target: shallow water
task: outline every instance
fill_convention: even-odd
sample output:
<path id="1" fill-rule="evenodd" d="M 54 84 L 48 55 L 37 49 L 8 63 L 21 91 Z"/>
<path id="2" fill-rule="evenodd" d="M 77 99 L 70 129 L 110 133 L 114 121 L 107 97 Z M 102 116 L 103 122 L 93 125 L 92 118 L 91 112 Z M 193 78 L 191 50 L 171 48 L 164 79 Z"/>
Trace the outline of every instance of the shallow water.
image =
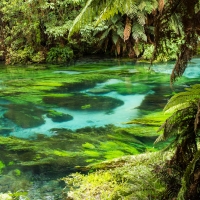
<path id="1" fill-rule="evenodd" d="M 113 124 L 117 126 L 127 126 L 125 123 L 139 116 L 141 111 L 138 108 L 147 96 L 153 94 L 155 100 L 157 95 L 160 96 L 160 92 L 155 92 L 155 88 L 162 88 L 164 85 L 170 92 L 170 87 L 169 80 L 162 81 L 162 74 L 166 77 L 171 73 L 174 63 L 161 63 L 153 64 L 152 66 L 146 63 L 142 63 L 134 64 L 130 62 L 107 62 L 97 63 L 98 68 L 94 70 L 95 63 L 90 61 L 89 64 L 85 63 L 84 64 L 78 63 L 74 66 L 68 67 L 57 67 L 50 70 L 46 69 L 44 74 L 36 72 L 35 75 L 33 70 L 21 68 L 17 69 L 6 67 L 5 74 L 0 81 L 1 91 L 10 90 L 9 82 L 14 81 L 11 85 L 16 83 L 29 81 L 33 82 L 39 78 L 40 78 L 39 86 L 44 86 L 44 95 L 48 95 L 50 89 L 51 90 L 58 94 L 57 87 L 63 84 L 63 82 L 59 83 L 53 87 L 48 88 L 48 81 L 52 81 L 54 79 L 54 75 L 62 75 L 62 79 L 66 74 L 71 77 L 76 76 L 77 78 L 80 74 L 103 73 L 110 73 L 115 72 L 120 74 L 118 78 L 109 78 L 98 83 L 98 80 L 90 86 L 86 85 L 86 88 L 78 89 L 82 87 L 80 84 L 72 89 L 68 91 L 65 88 L 58 92 L 63 95 L 66 93 L 72 93 L 76 92 L 90 96 L 100 96 L 111 97 L 123 101 L 123 105 L 111 109 L 105 110 L 73 109 L 61 106 L 60 107 L 51 105 L 51 109 L 56 111 L 73 116 L 73 120 L 60 122 L 55 122 L 48 118 L 46 114 L 43 114 L 43 119 L 45 122 L 41 125 L 24 128 L 12 121 L 4 117 L 5 115 L 6 109 L 5 105 L 12 104 L 12 99 L 18 96 L 18 101 L 20 101 L 20 93 L 23 94 L 26 89 L 27 85 L 24 86 L 23 83 L 11 89 L 11 91 L 8 95 L 7 93 L 1 95 L 0 104 L 1 127 L 12 128 L 12 131 L 8 135 L 23 138 L 32 138 L 38 133 L 51 136 L 55 133 L 50 130 L 53 128 L 64 128 L 74 130 L 89 126 L 93 126 L 97 127 L 106 125 L 107 124 Z M 190 63 L 184 74 L 184 76 L 194 81 L 200 77 L 200 58 L 194 58 Z M 141 82 L 149 87 L 149 88 L 141 92 L 140 91 L 134 92 L 125 91 L 125 94 L 115 89 L 106 91 L 104 88 L 110 85 L 114 85 L 119 83 L 124 84 L 127 88 L 136 86 Z M 31 95 L 37 96 L 37 89 L 31 93 L 30 90 L 36 86 L 30 86 L 28 93 L 25 91 L 31 99 Z M 41 107 L 43 109 L 47 109 L 46 105 L 32 102 L 37 106 Z M 144 76 L 138 76 L 141 73 L 139 69 L 143 69 Z M 157 74 L 146 73 L 150 69 Z M 186 86 L 188 79 L 180 85 Z M 31 102 L 21 101 L 20 105 Z M 102 92 L 94 93 L 94 91 L 100 90 L 107 92 Z M 16 87 L 19 91 L 16 95 L 15 91 Z M 164 108 L 161 105 L 159 109 Z M 155 108 L 157 103 L 156 101 L 155 101 Z M 91 69 L 90 69 L 91 62 L 92 64 Z M 20 87 L 25 89 L 18 89 Z M 133 79 L 137 76 L 136 80 Z M 56 80 L 59 77 L 55 77 Z"/>
<path id="2" fill-rule="evenodd" d="M 176 82 L 173 89 L 170 88 L 170 75 L 174 63 L 158 63 L 151 66 L 146 63 L 137 63 L 130 61 L 109 60 L 96 62 L 92 61 L 79 62 L 72 66 L 50 66 L 44 65 L 20 67 L 6 66 L 1 65 L 0 84 L 0 146 L 2 154 L 0 156 L 0 193 L 24 191 L 26 194 L 17 195 L 22 199 L 26 196 L 30 199 L 63 199 L 62 194 L 63 184 L 57 179 L 77 170 L 75 166 L 82 166 L 125 155 L 135 154 L 148 151 L 154 151 L 153 142 L 156 137 L 156 129 L 152 126 L 139 126 L 126 123 L 143 116 L 161 111 L 174 92 L 178 92 L 192 84 L 199 83 L 200 71 L 200 59 L 196 58 L 191 61 L 182 78 Z M 51 118 L 52 112 L 56 118 Z M 68 114 L 71 118 L 66 120 Z M 110 124 L 115 126 L 114 129 Z"/>

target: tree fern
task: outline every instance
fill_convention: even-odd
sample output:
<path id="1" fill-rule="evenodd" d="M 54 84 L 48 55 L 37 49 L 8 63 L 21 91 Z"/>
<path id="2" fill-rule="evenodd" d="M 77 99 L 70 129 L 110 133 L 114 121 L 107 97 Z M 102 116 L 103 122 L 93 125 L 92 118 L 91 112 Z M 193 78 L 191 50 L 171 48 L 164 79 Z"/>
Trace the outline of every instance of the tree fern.
<path id="1" fill-rule="evenodd" d="M 200 151 L 198 150 L 200 113 L 200 84 L 198 84 L 186 89 L 186 91 L 181 93 L 177 94 L 171 98 L 165 109 L 167 110 L 173 109 L 174 113 L 168 118 L 158 131 L 163 130 L 163 134 L 160 135 L 154 143 L 164 140 L 170 137 L 174 136 L 174 140 L 171 142 L 170 147 L 173 147 L 174 152 L 173 155 L 168 162 L 165 163 L 165 167 L 163 169 L 160 173 L 166 183 L 167 183 L 165 192 L 161 196 L 162 199 L 199 199 L 200 183 L 199 185 L 200 177 L 200 171 L 199 167 L 200 161 Z"/>
<path id="2" fill-rule="evenodd" d="M 111 19 L 114 16 L 119 13 L 122 15 L 126 14 L 132 18 L 138 15 L 138 19 L 139 23 L 144 25 L 145 21 L 146 14 L 152 12 L 155 8 L 156 10 L 157 2 L 156 0 L 145 1 L 129 0 L 125 1 L 117 0 L 107 0 L 103 1 L 97 0 L 88 0 L 85 6 L 81 12 L 74 21 L 69 33 L 69 37 L 75 32 L 79 30 L 81 26 L 82 26 L 94 20 L 94 17 L 97 16 L 96 23 L 96 25 L 101 22 L 105 20 Z"/>
<path id="3" fill-rule="evenodd" d="M 167 104 L 164 109 L 165 112 L 167 113 L 171 112 L 175 112 L 180 109 L 182 109 L 188 107 L 189 107 L 192 102 L 195 103 L 200 99 L 200 84 L 195 84 L 197 85 L 194 85 L 190 88 L 185 88 L 186 91 L 182 92 L 179 93 L 172 97 Z"/>

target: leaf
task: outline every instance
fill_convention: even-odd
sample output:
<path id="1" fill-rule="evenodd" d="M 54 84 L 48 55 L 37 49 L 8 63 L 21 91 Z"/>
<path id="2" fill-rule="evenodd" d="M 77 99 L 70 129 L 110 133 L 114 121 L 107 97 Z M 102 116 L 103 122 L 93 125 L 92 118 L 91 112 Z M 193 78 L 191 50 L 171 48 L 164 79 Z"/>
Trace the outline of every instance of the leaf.
<path id="1" fill-rule="evenodd" d="M 126 24 L 124 30 L 124 41 L 128 40 L 130 36 L 131 33 L 132 23 L 131 19 L 128 17 L 126 19 Z"/>
<path id="2" fill-rule="evenodd" d="M 165 4 L 165 0 L 159 0 L 158 5 L 158 9 L 161 14 L 162 12 Z"/>
<path id="3" fill-rule="evenodd" d="M 115 33 L 113 33 L 112 36 L 112 40 L 115 45 L 116 45 L 119 39 L 119 35 L 118 35 Z"/>
<path id="4" fill-rule="evenodd" d="M 95 0 L 88 0 L 85 6 L 81 12 L 76 18 L 74 21 L 72 26 L 69 31 L 68 38 L 70 38 L 74 32 L 75 32 L 80 29 L 81 25 L 86 24 L 87 24 L 89 19 L 85 18 L 85 16 L 89 16 L 90 13 L 92 9 L 89 9 L 89 8 L 91 5 Z"/>

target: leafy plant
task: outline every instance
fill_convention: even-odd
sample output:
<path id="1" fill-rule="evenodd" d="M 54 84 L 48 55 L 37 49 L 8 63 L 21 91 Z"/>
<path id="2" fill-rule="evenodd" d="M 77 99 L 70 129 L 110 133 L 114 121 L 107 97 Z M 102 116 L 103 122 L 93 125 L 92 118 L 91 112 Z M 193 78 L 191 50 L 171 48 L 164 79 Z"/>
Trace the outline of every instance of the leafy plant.
<path id="1" fill-rule="evenodd" d="M 49 52 L 47 54 L 47 62 L 54 63 L 61 63 L 69 61 L 73 58 L 73 51 L 70 47 L 66 46 L 67 47 L 55 47 L 51 48 Z"/>
<path id="2" fill-rule="evenodd" d="M 158 131 L 163 130 L 163 134 L 157 138 L 156 142 L 168 139 L 166 138 L 174 137 L 174 139 L 170 146 L 174 148 L 174 154 L 170 160 L 170 161 L 166 163 L 164 168 L 161 173 L 165 182 L 167 182 L 167 186 L 166 190 L 163 195 L 163 199 L 171 199 L 175 198 L 180 199 L 198 199 L 200 194 L 199 192 L 200 186 L 200 170 L 199 166 L 200 162 L 200 150 L 198 149 L 199 131 L 200 107 L 200 85 L 195 85 L 190 88 L 186 88 L 186 91 L 179 93 L 172 97 L 168 103 L 165 108 L 165 112 L 172 112 L 172 114 L 165 122 Z"/>

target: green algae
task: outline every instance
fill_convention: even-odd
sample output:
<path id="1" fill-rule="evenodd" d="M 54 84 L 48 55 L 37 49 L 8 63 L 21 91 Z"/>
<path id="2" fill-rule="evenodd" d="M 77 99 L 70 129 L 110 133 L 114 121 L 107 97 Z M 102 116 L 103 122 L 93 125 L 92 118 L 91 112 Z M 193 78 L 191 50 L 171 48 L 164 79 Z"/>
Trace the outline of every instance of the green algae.
<path id="1" fill-rule="evenodd" d="M 56 105 L 60 107 L 66 107 L 70 109 L 80 110 L 85 109 L 94 111 L 103 110 L 107 110 L 115 108 L 119 106 L 123 105 L 123 101 L 111 97 L 99 96 L 90 96 L 79 94 L 77 94 L 77 95 L 65 97 L 57 97 L 47 96 L 43 97 L 43 102 L 46 104 L 51 104 Z"/>
<path id="2" fill-rule="evenodd" d="M 0 175 L 5 167 L 5 164 L 1 161 L 0 162 Z"/>
<path id="3" fill-rule="evenodd" d="M 80 90 L 85 88 L 89 88 L 99 82 L 101 82 L 113 77 L 112 75 L 108 75 L 99 73 L 83 74 L 74 75 L 68 74 L 62 74 L 54 73 L 55 69 L 60 70 L 54 66 L 44 67 L 40 66 L 38 71 L 38 68 L 33 66 L 32 68 L 26 67 L 28 68 L 17 68 L 9 67 L 1 70 L 0 78 L 2 81 L 1 85 L 4 86 L 0 88 L 1 92 L 0 97 L 4 97 L 14 103 L 34 103 L 38 104 L 38 103 L 42 104 L 42 100 L 43 96 L 52 91 L 52 95 L 58 93 L 63 94 L 64 91 Z"/>
<path id="4" fill-rule="evenodd" d="M 7 105 L 8 109 L 4 114 L 4 118 L 5 117 L 9 119 L 19 126 L 23 128 L 27 128 L 36 127 L 44 123 L 45 122 L 42 116 L 45 112 L 42 110 L 35 107 L 31 105 L 13 104 Z"/>
<path id="5" fill-rule="evenodd" d="M 55 172 L 61 168 L 66 167 L 66 171 L 69 168 L 76 168 L 76 166 L 86 166 L 90 163 L 98 162 L 126 155 L 131 155 L 153 150 L 154 145 L 153 144 L 154 140 L 150 140 L 152 136 L 149 136 L 149 143 L 146 145 L 142 137 L 138 138 L 138 131 L 142 133 L 143 127 L 137 127 L 137 129 L 131 128 L 119 128 L 112 126 L 105 127 L 80 129 L 75 132 L 65 129 L 53 129 L 53 131 L 57 133 L 51 137 L 42 137 L 42 135 L 38 135 L 38 139 L 32 140 L 27 140 L 10 137 L 0 137 L 1 150 L 7 163 L 15 161 L 12 165 L 7 165 L 8 169 L 16 165 L 23 167 L 38 167 L 42 169 L 47 165 Z M 149 133 L 153 130 L 149 127 Z M 146 141 L 148 138 L 146 135 Z"/>
<path id="6" fill-rule="evenodd" d="M 150 87 L 144 84 L 138 84 L 140 83 L 134 84 L 130 83 L 132 82 L 126 83 L 126 82 L 124 83 L 118 83 L 105 86 L 105 89 L 108 89 L 112 91 L 116 91 L 120 94 L 124 95 L 131 94 L 142 94 L 147 93 L 150 89 Z"/>
<path id="7" fill-rule="evenodd" d="M 153 112 L 146 113 L 148 112 L 145 113 L 147 114 L 139 118 L 137 118 L 126 123 L 129 124 L 136 124 L 149 126 L 160 127 L 164 122 L 170 115 L 168 114 L 164 114 L 164 112 L 160 111 L 155 112 L 151 113 Z"/>
<path id="8" fill-rule="evenodd" d="M 60 122 L 69 121 L 73 119 L 73 117 L 71 115 L 60 112 L 53 110 L 49 110 L 47 114 L 47 118 L 48 117 L 52 119 L 52 121 L 56 122 Z"/>
<path id="9" fill-rule="evenodd" d="M 87 142 L 83 144 L 82 143 L 82 147 L 83 147 L 87 149 L 95 149 L 95 146 L 92 144 Z"/>

